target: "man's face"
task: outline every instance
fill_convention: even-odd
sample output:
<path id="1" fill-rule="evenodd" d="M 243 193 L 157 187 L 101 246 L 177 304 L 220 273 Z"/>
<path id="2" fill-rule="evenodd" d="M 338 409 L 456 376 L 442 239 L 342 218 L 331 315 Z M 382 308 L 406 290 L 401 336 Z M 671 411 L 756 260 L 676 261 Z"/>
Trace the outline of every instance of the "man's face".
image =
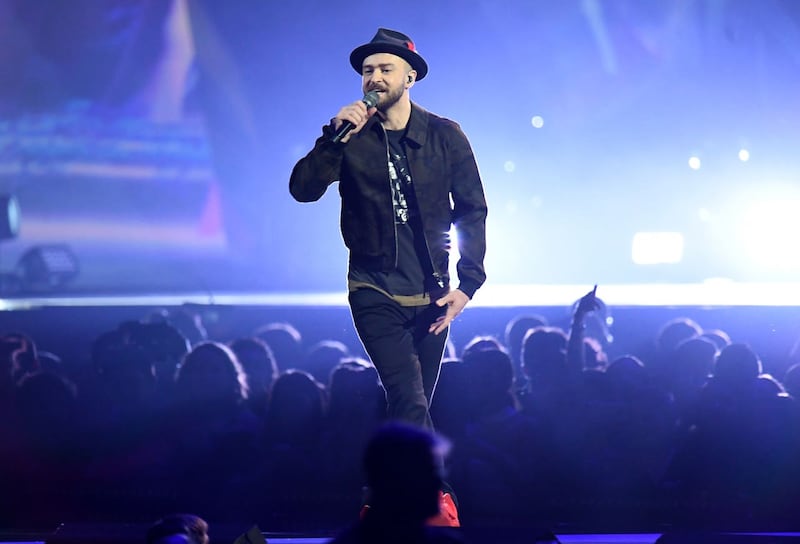
<path id="1" fill-rule="evenodd" d="M 374 90 L 378 92 L 379 100 L 377 106 L 380 111 L 385 111 L 395 104 L 402 97 L 406 87 L 408 74 L 411 70 L 410 65 L 401 57 L 387 53 L 376 53 L 365 58 L 362 67 L 362 89 L 364 93 Z"/>

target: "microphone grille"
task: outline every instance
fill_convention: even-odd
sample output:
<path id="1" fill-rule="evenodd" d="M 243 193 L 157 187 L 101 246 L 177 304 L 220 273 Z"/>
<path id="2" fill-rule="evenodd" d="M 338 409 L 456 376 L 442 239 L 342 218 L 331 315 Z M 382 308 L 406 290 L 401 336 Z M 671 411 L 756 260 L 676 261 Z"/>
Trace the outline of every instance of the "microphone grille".
<path id="1" fill-rule="evenodd" d="M 372 89 L 372 91 L 367 92 L 364 96 L 362 100 L 367 107 L 368 108 L 374 107 L 378 104 L 379 97 L 376 91 Z"/>

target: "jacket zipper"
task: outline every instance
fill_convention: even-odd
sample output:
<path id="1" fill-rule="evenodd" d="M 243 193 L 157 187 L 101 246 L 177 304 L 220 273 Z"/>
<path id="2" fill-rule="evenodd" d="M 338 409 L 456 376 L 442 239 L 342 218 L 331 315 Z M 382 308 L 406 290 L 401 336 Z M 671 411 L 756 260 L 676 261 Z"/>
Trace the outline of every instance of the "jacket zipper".
<path id="1" fill-rule="evenodd" d="M 415 200 L 417 204 L 420 220 L 420 224 L 422 228 L 422 234 L 433 277 L 440 289 L 444 289 L 445 285 L 442 275 L 437 271 L 436 266 L 431 253 L 429 242 L 426 235 L 424 222 L 422 218 L 421 208 L 415 193 Z M 394 225 L 395 243 L 395 268 L 397 267 L 398 251 L 397 228 L 395 223 Z M 409 174 L 413 182 L 414 179 L 413 172 L 411 172 L 411 161 L 407 159 Z M 389 149 L 388 138 L 384 130 L 384 136 L 386 137 L 387 159 L 388 160 Z M 416 189 L 412 185 L 412 189 L 416 194 Z"/>
<path id="2" fill-rule="evenodd" d="M 397 269 L 399 262 L 399 247 L 397 225 L 395 216 L 396 212 L 394 208 L 394 198 L 391 175 L 391 172 L 388 167 L 391 159 L 389 146 L 388 135 L 384 126 L 381 124 L 381 128 L 384 134 L 384 140 L 386 152 L 387 179 L 389 184 L 390 196 L 390 201 L 391 211 L 390 216 L 393 228 L 394 254 L 394 269 Z"/>

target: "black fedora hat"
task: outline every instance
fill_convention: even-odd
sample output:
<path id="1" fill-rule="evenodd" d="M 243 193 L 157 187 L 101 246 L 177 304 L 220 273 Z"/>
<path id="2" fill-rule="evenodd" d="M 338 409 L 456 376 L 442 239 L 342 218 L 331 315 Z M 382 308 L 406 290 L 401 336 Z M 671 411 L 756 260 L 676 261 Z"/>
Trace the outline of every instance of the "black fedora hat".
<path id="1" fill-rule="evenodd" d="M 396 31 L 383 28 L 379 28 L 376 34 L 370 42 L 360 46 L 353 50 L 350 56 L 350 63 L 357 72 L 361 75 L 364 58 L 376 53 L 390 53 L 398 56 L 406 60 L 417 73 L 416 80 L 422 80 L 426 75 L 428 71 L 427 63 L 417 52 L 413 41 L 406 35 Z"/>

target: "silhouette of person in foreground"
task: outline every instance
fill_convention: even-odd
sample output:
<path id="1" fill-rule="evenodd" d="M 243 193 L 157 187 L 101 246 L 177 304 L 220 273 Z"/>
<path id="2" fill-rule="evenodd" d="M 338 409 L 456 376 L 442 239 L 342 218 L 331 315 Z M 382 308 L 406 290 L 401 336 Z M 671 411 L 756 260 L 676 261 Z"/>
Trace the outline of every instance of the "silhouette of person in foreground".
<path id="1" fill-rule="evenodd" d="M 427 430 L 398 421 L 392 421 L 379 428 L 368 443 L 364 455 L 363 463 L 368 484 L 368 506 L 359 522 L 347 529 L 331 542 L 335 544 L 400 543 L 406 544 L 463 542 L 459 535 L 448 528 L 431 526 L 428 520 L 439 513 L 443 462 L 449 450 L 449 442 Z"/>
<path id="2" fill-rule="evenodd" d="M 207 522 L 198 516 L 190 514 L 171 514 L 160 519 L 148 528 L 146 535 L 146 544 L 209 544 L 210 540 L 208 533 L 209 526 Z"/>

